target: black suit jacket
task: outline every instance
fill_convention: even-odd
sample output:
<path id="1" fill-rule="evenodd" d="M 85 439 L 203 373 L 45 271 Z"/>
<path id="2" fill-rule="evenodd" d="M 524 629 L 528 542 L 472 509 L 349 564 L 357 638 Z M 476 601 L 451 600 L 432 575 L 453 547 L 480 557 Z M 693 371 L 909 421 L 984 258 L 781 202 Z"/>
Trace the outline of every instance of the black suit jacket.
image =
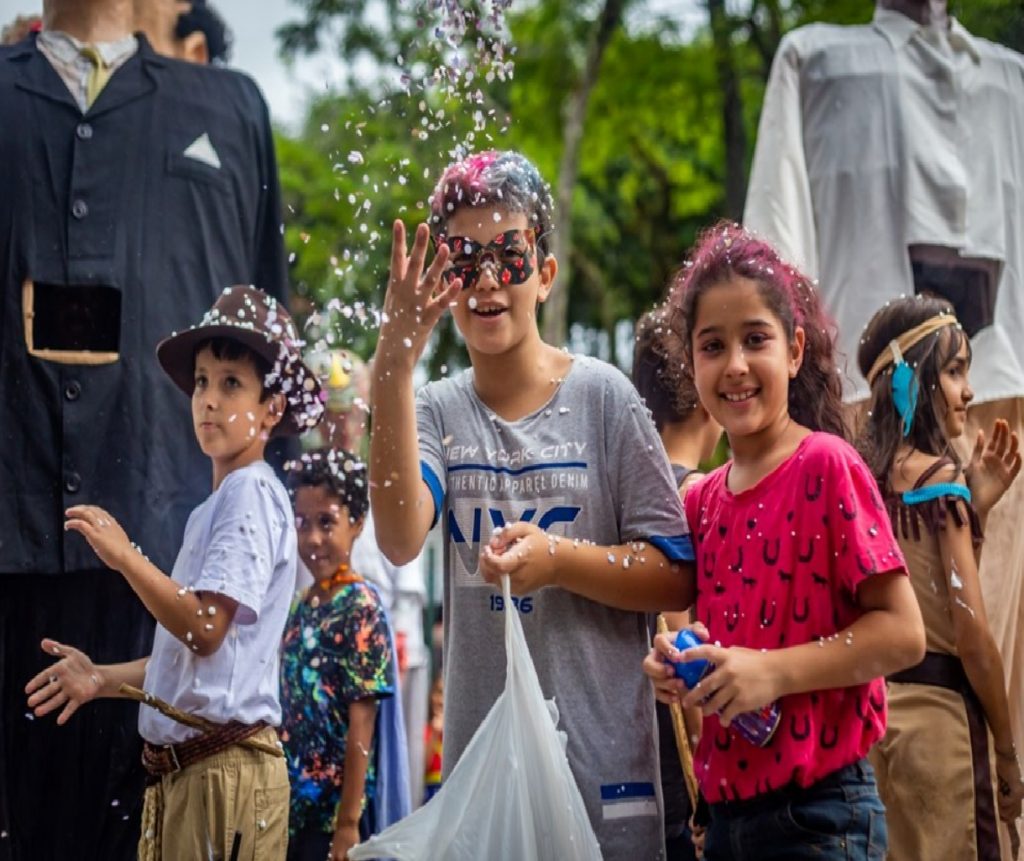
<path id="1" fill-rule="evenodd" d="M 279 191 L 268 112 L 258 89 L 247 77 L 226 69 L 189 65 L 156 55 L 141 35 L 139 52 L 118 69 L 84 116 L 59 76 L 32 40 L 0 50 L 0 393 L 0 574 L 68 572 L 102 567 L 83 540 L 62 530 L 64 509 L 84 501 L 106 507 L 154 562 L 169 573 L 190 511 L 210 491 L 211 471 L 194 438 L 188 399 L 165 378 L 153 355 L 158 340 L 197 321 L 224 287 L 249 282 L 282 299 L 286 292 L 286 268 L 280 224 Z M 105 365 L 60 364 L 28 354 L 22 308 L 22 285 L 28 278 L 60 294 L 61 285 L 102 286 L 121 306 L 100 321 L 75 316 L 75 326 L 111 325 L 120 359 Z"/>

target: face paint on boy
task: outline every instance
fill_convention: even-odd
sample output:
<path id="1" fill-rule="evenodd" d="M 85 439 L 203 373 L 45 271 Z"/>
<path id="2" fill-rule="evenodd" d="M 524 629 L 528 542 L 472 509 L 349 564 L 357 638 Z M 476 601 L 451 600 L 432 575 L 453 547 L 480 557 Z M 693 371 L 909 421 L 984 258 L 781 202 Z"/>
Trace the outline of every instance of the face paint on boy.
<path id="1" fill-rule="evenodd" d="M 437 243 L 448 243 L 451 255 L 443 276 L 449 284 L 455 278 L 462 278 L 463 289 L 468 289 L 476 283 L 484 266 L 489 265 L 497 282 L 503 286 L 518 285 L 528 280 L 535 271 L 533 249 L 528 240 L 529 233 L 535 235 L 532 230 L 512 229 L 499 234 L 488 245 L 482 245 L 469 237 L 459 236 L 438 238 Z"/>

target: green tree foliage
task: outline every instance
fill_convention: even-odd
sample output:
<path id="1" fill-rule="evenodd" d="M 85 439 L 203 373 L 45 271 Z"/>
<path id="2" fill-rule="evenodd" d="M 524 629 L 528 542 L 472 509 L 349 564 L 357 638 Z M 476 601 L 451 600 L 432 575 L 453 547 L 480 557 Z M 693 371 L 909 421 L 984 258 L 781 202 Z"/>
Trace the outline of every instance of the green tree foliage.
<path id="1" fill-rule="evenodd" d="M 413 223 L 426 217 L 425 203 L 439 173 L 459 143 L 523 150 L 553 184 L 561 155 L 564 100 L 580 76 L 598 3 L 549 0 L 514 5 L 508 20 L 516 49 L 514 78 L 477 79 L 483 103 L 469 104 L 442 86 L 404 93 L 400 73 L 442 67 L 454 50 L 425 36 L 423 10 L 395 0 L 384 4 L 387 17 L 368 23 L 365 3 L 352 0 L 299 0 L 305 19 L 280 33 L 286 51 L 299 51 L 332 41 L 348 57 L 365 54 L 381 62 L 381 79 L 353 81 L 345 92 L 324 96 L 311 105 L 307 122 L 299 136 L 278 138 L 289 250 L 294 254 L 292 276 L 298 293 L 330 312 L 337 324 L 323 329 L 367 354 L 376 339 L 372 313 L 361 323 L 358 315 L 382 302 L 390 245 L 390 224 L 396 216 Z M 710 25 L 687 31 L 679 20 L 647 18 L 639 0 L 609 43 L 589 102 L 574 194 L 569 321 L 608 333 L 614 360 L 615 324 L 635 318 L 659 299 L 699 229 L 727 213 L 726 187 L 730 169 L 745 174 L 753 148 L 765 82 L 780 37 L 789 29 L 818 19 L 847 24 L 869 22 L 874 5 L 870 0 L 754 0 L 745 4 L 726 3 L 716 39 Z M 1019 0 L 973 0 L 952 6 L 971 31 L 1021 49 L 1024 39 L 1024 13 Z M 744 145 L 741 165 L 728 165 L 720 71 L 723 49 L 735 72 Z M 465 359 L 449 326 L 439 333 L 432 365 L 461 364 Z"/>

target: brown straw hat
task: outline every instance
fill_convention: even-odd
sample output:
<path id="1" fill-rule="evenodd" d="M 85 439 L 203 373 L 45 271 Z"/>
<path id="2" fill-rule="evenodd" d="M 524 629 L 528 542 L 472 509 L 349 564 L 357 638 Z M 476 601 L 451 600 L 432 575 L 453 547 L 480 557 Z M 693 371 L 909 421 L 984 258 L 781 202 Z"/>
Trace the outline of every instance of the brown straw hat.
<path id="1" fill-rule="evenodd" d="M 264 379 L 264 385 L 286 395 L 286 412 L 271 434 L 275 436 L 300 434 L 318 423 L 324 412 L 324 397 L 320 383 L 315 374 L 304 364 L 294 323 L 285 308 L 273 298 L 251 286 L 236 285 L 225 290 L 198 324 L 181 333 L 175 333 L 158 344 L 156 353 L 160 365 L 176 385 L 191 398 L 193 392 L 195 352 L 200 343 L 215 338 L 225 338 L 242 344 L 267 360 L 273 371 Z"/>

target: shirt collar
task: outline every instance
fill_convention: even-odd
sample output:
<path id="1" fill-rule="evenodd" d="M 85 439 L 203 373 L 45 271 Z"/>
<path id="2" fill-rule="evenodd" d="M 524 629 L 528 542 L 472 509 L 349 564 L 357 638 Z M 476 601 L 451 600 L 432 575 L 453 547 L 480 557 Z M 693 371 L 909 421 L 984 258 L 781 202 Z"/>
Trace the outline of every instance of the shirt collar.
<path id="1" fill-rule="evenodd" d="M 924 27 L 909 17 L 893 10 L 876 7 L 872 24 L 890 43 L 894 50 L 899 50 L 906 46 Z M 955 17 L 950 16 L 950 26 L 947 36 L 950 46 L 956 51 L 965 50 L 976 64 L 981 61 L 976 40 Z"/>
<path id="2" fill-rule="evenodd" d="M 73 63 L 79 56 L 84 43 L 64 32 L 45 30 L 39 34 L 38 38 L 50 52 L 62 62 Z M 130 34 L 116 41 L 96 43 L 95 46 L 100 55 L 108 66 L 115 67 L 121 64 L 138 50 L 139 43 L 135 35 Z"/>

